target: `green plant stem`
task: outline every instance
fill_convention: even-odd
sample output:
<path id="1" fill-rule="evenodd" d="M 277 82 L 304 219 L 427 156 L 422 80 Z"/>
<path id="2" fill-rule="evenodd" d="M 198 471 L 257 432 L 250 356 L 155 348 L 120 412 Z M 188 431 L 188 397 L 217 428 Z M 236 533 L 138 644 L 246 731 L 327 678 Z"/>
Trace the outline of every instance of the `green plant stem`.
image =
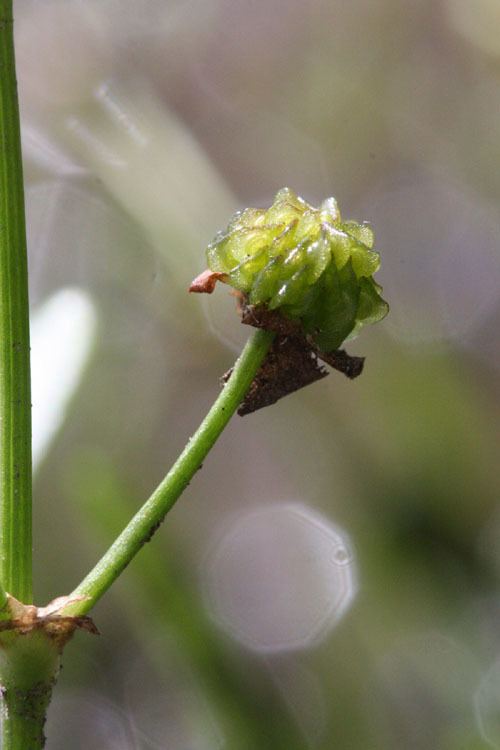
<path id="1" fill-rule="evenodd" d="M 141 633 L 145 658 L 150 658 L 152 668 L 162 675 L 162 670 L 171 670 L 171 655 L 166 645 L 162 648 L 156 636 L 163 632 L 167 644 L 172 638 L 176 645 L 176 654 L 187 666 L 190 675 L 196 680 L 197 687 L 205 695 L 215 722 L 225 740 L 225 747 L 235 750 L 252 750 L 271 747 L 275 750 L 304 750 L 304 736 L 294 721 L 290 721 L 289 713 L 269 672 L 267 663 L 253 664 L 250 680 L 245 664 L 231 658 L 232 649 L 221 635 L 204 607 L 200 605 L 199 596 L 184 578 L 176 562 L 178 558 L 175 542 L 167 544 L 147 545 L 136 559 L 128 573 L 127 587 L 120 587 L 117 596 L 122 598 L 121 609 L 136 631 Z M 79 514 L 78 522 L 87 539 L 112 539 L 130 517 L 133 500 L 130 487 L 110 458 L 90 449 L 79 454 L 66 467 L 67 497 Z M 266 706 L 266 722 L 262 721 L 262 705 Z"/>
<path id="2" fill-rule="evenodd" d="M 32 602 L 31 431 L 29 321 L 27 263 L 22 162 L 13 37 L 12 0 L 0 0 L 0 579 L 5 590 L 26 603 Z"/>
<path id="3" fill-rule="evenodd" d="M 261 330 L 257 330 L 252 333 L 235 365 L 231 376 L 200 426 L 165 478 L 94 568 L 73 592 L 70 597 L 86 597 L 66 607 L 65 614 L 82 615 L 88 612 L 102 596 L 146 542 L 150 540 L 160 523 L 187 486 L 207 455 L 245 395 L 273 340 L 275 334 Z"/>
<path id="4" fill-rule="evenodd" d="M 0 581 L 0 621 L 10 619 L 10 611 L 8 605 L 8 595 Z"/>
<path id="5" fill-rule="evenodd" d="M 25 603 L 32 602 L 32 515 L 31 502 L 32 486 L 29 320 L 27 262 L 22 164 L 13 35 L 12 0 L 0 0 L 0 582 L 0 620 L 11 619 L 6 591 Z M 0 649 L 1 715 L 1 743 L 3 750 L 37 750 L 43 747 L 45 714 L 58 664 L 58 653 L 49 639 L 42 633 L 21 636 L 11 630 L 1 633 Z"/>
<path id="6" fill-rule="evenodd" d="M 2 721 L 1 744 L 2 750 L 41 750 L 45 743 L 44 729 L 46 713 L 60 664 L 60 653 L 53 640 L 41 631 L 36 631 L 23 635 L 12 632 L 2 634 L 2 647 L 0 651 L 0 668 L 2 683 L 1 717 Z"/>

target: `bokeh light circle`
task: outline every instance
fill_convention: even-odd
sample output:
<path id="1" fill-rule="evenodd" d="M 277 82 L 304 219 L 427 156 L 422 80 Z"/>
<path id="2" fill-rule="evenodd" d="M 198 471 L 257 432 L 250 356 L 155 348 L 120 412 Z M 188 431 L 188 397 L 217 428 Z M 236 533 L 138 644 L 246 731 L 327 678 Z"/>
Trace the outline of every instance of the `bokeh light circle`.
<path id="1" fill-rule="evenodd" d="M 238 516 L 214 546 L 209 556 L 205 570 L 205 591 L 211 613 L 222 629 L 248 648 L 262 652 L 274 652 L 308 648 L 326 636 L 347 610 L 354 599 L 357 587 L 354 554 L 348 537 L 340 528 L 318 513 L 298 502 L 260 507 Z"/>

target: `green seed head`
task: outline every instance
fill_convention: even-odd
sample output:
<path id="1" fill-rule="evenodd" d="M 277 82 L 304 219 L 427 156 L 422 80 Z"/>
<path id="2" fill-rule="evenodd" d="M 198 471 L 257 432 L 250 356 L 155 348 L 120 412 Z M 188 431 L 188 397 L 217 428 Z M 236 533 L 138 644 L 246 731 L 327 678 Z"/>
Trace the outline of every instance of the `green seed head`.
<path id="1" fill-rule="evenodd" d="M 380 266 L 379 254 L 372 249 L 374 240 L 370 225 L 342 220 L 335 198 L 327 198 L 319 208 L 314 208 L 287 187 L 278 192 L 270 209 L 248 208 L 235 214 L 225 231 L 219 232 L 206 250 L 210 271 L 227 274 L 227 283 L 246 294 L 251 305 L 264 305 L 269 309 L 278 311 L 288 318 L 300 321 L 304 330 L 321 350 L 327 352 L 337 349 L 348 336 L 353 337 L 364 324 L 381 320 L 388 313 L 388 305 L 380 295 L 381 287 L 371 278 Z"/>

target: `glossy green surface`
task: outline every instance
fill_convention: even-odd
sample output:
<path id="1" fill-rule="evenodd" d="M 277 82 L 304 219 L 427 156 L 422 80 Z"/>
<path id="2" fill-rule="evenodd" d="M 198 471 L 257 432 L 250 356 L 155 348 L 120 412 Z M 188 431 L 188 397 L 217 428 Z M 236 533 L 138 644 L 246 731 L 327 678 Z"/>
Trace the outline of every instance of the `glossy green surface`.
<path id="1" fill-rule="evenodd" d="M 219 232 L 206 250 L 210 270 L 227 274 L 229 284 L 248 295 L 251 304 L 265 304 L 271 309 L 278 309 L 287 317 L 300 320 L 306 332 L 312 336 L 320 349 L 328 351 L 338 348 L 347 337 L 355 334 L 364 324 L 378 322 L 388 313 L 388 305 L 380 295 L 381 287 L 371 278 L 380 266 L 379 254 L 373 250 L 374 236 L 369 225 L 342 220 L 335 198 L 329 198 L 315 209 L 287 187 L 278 192 L 270 209 L 249 208 L 235 214 L 225 231 Z"/>

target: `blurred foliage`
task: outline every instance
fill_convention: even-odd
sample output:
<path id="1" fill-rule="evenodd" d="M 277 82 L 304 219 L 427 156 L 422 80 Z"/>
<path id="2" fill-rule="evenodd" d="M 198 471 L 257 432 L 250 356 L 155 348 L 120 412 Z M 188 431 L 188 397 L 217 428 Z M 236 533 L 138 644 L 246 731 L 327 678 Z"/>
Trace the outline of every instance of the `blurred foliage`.
<path id="1" fill-rule="evenodd" d="M 51 750 L 66 747 L 205 749 L 306 748 L 479 750 L 500 746 L 500 695 L 498 690 L 500 547 L 498 431 L 500 287 L 499 220 L 499 45 L 493 33 L 496 4 L 483 0 L 474 15 L 465 0 L 394 2 L 208 1 L 18 0 L 16 27 L 25 161 L 32 301 L 35 312 L 56 290 L 78 286 L 94 303 L 98 328 L 91 359 L 36 476 L 35 558 L 37 602 L 71 590 L 166 471 L 218 392 L 218 377 L 230 366 L 245 334 L 223 287 L 206 301 L 186 295 L 186 285 L 204 266 L 204 248 L 236 208 L 267 205 L 279 187 L 289 184 L 314 205 L 325 195 L 336 195 L 346 214 L 366 218 L 373 225 L 382 260 L 381 282 L 392 309 L 388 319 L 350 344 L 349 352 L 368 356 L 364 375 L 352 384 L 336 374 L 250 417 L 234 420 L 160 531 L 94 613 L 102 638 L 78 636 L 69 648 L 47 731 Z M 359 587 L 351 607 L 320 641 L 275 654 L 248 651 L 221 630 L 203 586 L 206 557 L 232 517 L 264 504 L 292 502 L 311 507 L 345 531 L 354 551 Z M 60 341 L 48 338 L 45 347 L 48 364 Z M 306 594 L 296 611 L 309 607 Z"/>

